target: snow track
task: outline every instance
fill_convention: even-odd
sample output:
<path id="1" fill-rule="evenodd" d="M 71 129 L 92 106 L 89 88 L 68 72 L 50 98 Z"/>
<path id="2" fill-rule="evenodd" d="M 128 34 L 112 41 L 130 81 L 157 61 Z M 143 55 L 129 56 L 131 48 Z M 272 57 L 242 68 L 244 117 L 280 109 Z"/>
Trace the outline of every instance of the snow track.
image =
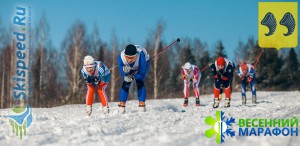
<path id="1" fill-rule="evenodd" d="M 150 146 L 185 146 L 189 145 L 194 146 L 205 145 L 209 146 L 216 145 L 214 137 L 210 139 L 205 137 L 204 132 L 212 127 L 205 124 L 205 116 L 215 116 L 215 111 L 220 110 L 225 111 L 225 115 L 237 118 L 290 118 L 295 116 L 300 120 L 300 92 L 265 92 L 261 91 L 257 93 L 258 105 L 251 105 L 251 94 L 247 92 L 248 101 L 246 106 L 241 106 L 241 97 L 240 93 L 233 93 L 232 97 L 231 108 L 223 108 L 224 98 L 218 109 L 212 109 L 213 95 L 205 95 L 201 96 L 201 107 L 195 107 L 195 98 L 189 98 L 189 105 L 186 109 L 186 112 L 181 112 L 182 108 L 183 99 L 148 100 L 146 103 L 147 112 L 143 113 L 138 113 L 138 103 L 136 100 L 127 102 L 126 113 L 120 116 L 117 111 L 117 103 L 110 103 L 110 114 L 104 115 L 98 102 L 93 105 L 93 112 L 91 117 L 86 117 L 84 109 L 86 105 L 69 105 L 52 108 L 35 108 L 32 110 L 33 116 L 33 122 L 27 131 L 27 134 L 21 142 L 12 131 L 7 119 L 0 118 L 0 146 L 28 145 L 32 146 L 39 145 L 45 145 L 49 146 L 60 145 L 77 145 L 100 146 L 139 146 L 143 145 Z M 285 137 L 281 136 L 265 137 L 242 137 L 236 136 L 232 138 L 226 138 L 224 145 L 246 145 L 283 146 L 281 145 L 295 146 L 300 143 L 300 136 L 296 137 Z M 11 113 L 9 109 L 0 110 L 1 115 Z M 237 130 L 237 124 L 235 124 L 233 130 Z"/>

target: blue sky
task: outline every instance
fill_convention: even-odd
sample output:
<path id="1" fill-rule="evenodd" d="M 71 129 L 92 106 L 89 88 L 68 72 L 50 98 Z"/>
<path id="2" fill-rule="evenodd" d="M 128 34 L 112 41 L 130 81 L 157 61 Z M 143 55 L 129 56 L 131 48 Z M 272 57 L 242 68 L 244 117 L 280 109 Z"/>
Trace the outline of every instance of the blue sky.
<path id="1" fill-rule="evenodd" d="M 233 58 L 233 52 L 237 47 L 239 41 L 245 42 L 250 37 L 257 39 L 257 19 L 258 11 L 257 9 L 259 0 L 109 0 L 66 0 L 62 1 L 44 0 L 21 0 L 17 1 L 9 0 L 0 0 L 0 18 L 6 27 L 12 22 L 12 17 L 15 7 L 19 5 L 28 6 L 32 6 L 32 18 L 35 25 L 40 18 L 42 14 L 45 13 L 50 27 L 50 35 L 53 45 L 59 49 L 63 40 L 71 26 L 76 20 L 81 20 L 87 27 L 88 33 L 92 32 L 94 23 L 96 23 L 100 33 L 100 38 L 107 43 L 111 40 L 113 30 L 121 43 L 130 40 L 136 44 L 144 44 L 150 33 L 154 30 L 158 20 L 164 20 L 166 27 L 162 39 L 168 43 L 172 41 L 178 37 L 198 38 L 207 43 L 210 50 L 215 46 L 217 41 L 222 40 L 229 57 Z M 298 0 L 288 0 L 292 2 Z"/>

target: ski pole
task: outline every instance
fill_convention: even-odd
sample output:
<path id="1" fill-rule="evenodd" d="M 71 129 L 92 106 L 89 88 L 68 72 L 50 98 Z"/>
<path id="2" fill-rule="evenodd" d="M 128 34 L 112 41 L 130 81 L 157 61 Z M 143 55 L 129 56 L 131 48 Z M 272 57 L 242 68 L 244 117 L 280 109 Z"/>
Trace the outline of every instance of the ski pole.
<path id="1" fill-rule="evenodd" d="M 180 42 L 180 38 L 177 38 L 177 39 L 167 46 L 157 54 L 147 61 L 147 64 L 149 62 L 160 55 L 164 52 L 174 44 L 177 42 Z M 119 66 L 117 65 L 111 68 L 109 69 L 111 70 Z"/>
<path id="2" fill-rule="evenodd" d="M 254 66 L 254 68 L 255 68 L 259 61 L 263 52 L 263 50 L 262 50 L 259 55 Z"/>
<path id="3" fill-rule="evenodd" d="M 154 56 L 149 60 L 146 62 L 149 62 L 163 53 L 170 47 L 177 42 L 180 42 L 180 38 L 178 38 L 170 44 L 162 50 L 157 54 Z"/>
<path id="4" fill-rule="evenodd" d="M 206 70 L 209 66 L 208 64 L 207 66 L 200 70 L 200 72 L 202 72 Z"/>

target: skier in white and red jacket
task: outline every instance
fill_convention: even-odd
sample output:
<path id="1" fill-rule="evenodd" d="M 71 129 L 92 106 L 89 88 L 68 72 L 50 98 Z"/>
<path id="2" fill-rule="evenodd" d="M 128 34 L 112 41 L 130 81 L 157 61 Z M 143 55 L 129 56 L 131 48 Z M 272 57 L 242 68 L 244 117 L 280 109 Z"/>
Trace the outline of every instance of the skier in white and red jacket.
<path id="1" fill-rule="evenodd" d="M 193 88 L 193 89 L 196 99 L 196 106 L 200 106 L 200 94 L 198 86 L 200 82 L 201 76 L 201 74 L 199 68 L 197 66 L 193 65 L 188 62 L 186 62 L 184 66 L 182 68 L 180 72 L 183 80 L 184 82 L 184 91 L 183 89 L 184 95 L 184 102 L 183 106 L 185 107 L 188 106 L 189 89 L 190 85 L 191 83 Z"/>

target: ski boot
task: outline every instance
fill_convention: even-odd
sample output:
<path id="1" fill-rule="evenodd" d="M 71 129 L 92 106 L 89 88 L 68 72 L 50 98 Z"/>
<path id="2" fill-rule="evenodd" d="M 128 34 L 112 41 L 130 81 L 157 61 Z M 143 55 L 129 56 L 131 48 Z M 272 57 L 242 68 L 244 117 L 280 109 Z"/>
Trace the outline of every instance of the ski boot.
<path id="1" fill-rule="evenodd" d="M 257 101 L 256 95 L 252 95 L 252 104 L 257 104 L 257 102 L 256 99 Z"/>
<path id="2" fill-rule="evenodd" d="M 219 98 L 214 98 L 214 101 L 213 108 L 218 108 L 219 104 L 220 103 Z"/>
<path id="3" fill-rule="evenodd" d="M 196 106 L 200 106 L 200 99 L 198 98 L 196 98 Z"/>
<path id="4" fill-rule="evenodd" d="M 187 107 L 188 105 L 188 98 L 184 98 L 184 102 L 183 107 Z"/>
<path id="5" fill-rule="evenodd" d="M 108 106 L 104 106 L 103 108 L 102 106 L 103 112 L 104 114 L 108 114 L 109 112 L 109 107 Z"/>
<path id="6" fill-rule="evenodd" d="M 91 115 L 92 111 L 92 106 L 91 105 L 87 105 L 85 111 L 86 109 L 86 113 L 89 117 Z"/>
<path id="7" fill-rule="evenodd" d="M 225 107 L 224 105 L 225 108 L 230 107 L 230 100 L 231 99 L 227 98 L 225 100 Z"/>
<path id="8" fill-rule="evenodd" d="M 120 102 L 119 106 L 118 104 L 119 108 L 118 113 L 120 114 L 124 114 L 125 112 L 125 102 Z"/>
<path id="9" fill-rule="evenodd" d="M 139 112 L 145 112 L 146 110 L 145 106 L 145 102 L 139 102 Z"/>
<path id="10" fill-rule="evenodd" d="M 247 102 L 246 97 L 246 96 L 242 96 L 242 105 L 246 105 L 246 100 Z"/>

